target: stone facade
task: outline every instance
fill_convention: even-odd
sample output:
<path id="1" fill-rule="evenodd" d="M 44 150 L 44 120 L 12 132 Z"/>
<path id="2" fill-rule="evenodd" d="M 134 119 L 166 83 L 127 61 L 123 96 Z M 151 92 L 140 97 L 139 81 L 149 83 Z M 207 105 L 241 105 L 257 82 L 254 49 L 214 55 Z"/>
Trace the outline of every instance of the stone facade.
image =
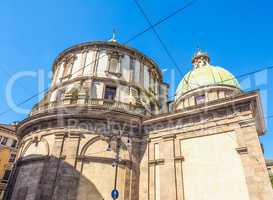
<path id="1" fill-rule="evenodd" d="M 90 199 L 101 200 L 111 199 L 110 195 L 115 183 L 115 169 L 112 164 L 118 161 L 117 176 L 117 187 L 120 200 L 208 200 L 220 199 L 267 200 L 272 199 L 272 191 L 259 140 L 264 131 L 263 113 L 258 92 L 244 93 L 238 88 L 223 83 L 201 86 L 177 98 L 172 110 L 167 110 L 167 85 L 163 83 L 160 71 L 155 62 L 145 56 L 138 51 L 112 41 L 110 42 L 97 42 L 78 45 L 66 50 L 58 56 L 53 65 L 53 79 L 51 88 L 42 101 L 35 105 L 29 117 L 19 123 L 17 127 L 17 133 L 21 140 L 20 145 L 19 158 L 7 199 L 16 200 L 85 200 Z M 207 92 L 204 101 L 197 103 L 195 97 L 201 93 Z M 193 59 L 199 65 L 196 69 L 203 67 L 197 58 L 209 58 L 199 55 Z"/>
<path id="2" fill-rule="evenodd" d="M 15 133 L 15 125 L 12 125 L 0 124 L 0 200 L 2 200 L 10 178 L 12 174 L 13 163 L 14 164 L 16 160 L 17 148 L 17 137 Z"/>

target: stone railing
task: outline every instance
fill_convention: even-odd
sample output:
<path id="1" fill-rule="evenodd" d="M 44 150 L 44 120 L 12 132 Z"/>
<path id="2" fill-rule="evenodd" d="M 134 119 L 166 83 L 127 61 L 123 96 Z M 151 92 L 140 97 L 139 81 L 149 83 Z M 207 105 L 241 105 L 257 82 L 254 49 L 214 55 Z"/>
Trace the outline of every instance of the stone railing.
<path id="1" fill-rule="evenodd" d="M 145 115 L 147 114 L 146 110 L 143 106 L 139 105 L 134 105 L 122 102 L 112 100 L 100 99 L 87 99 L 85 100 L 81 99 L 77 99 L 79 100 L 68 101 L 66 100 L 50 102 L 51 103 L 45 103 L 42 105 L 36 104 L 32 109 L 32 110 L 29 115 L 31 116 L 36 114 L 41 113 L 47 110 L 55 108 L 63 107 L 67 106 L 76 105 L 82 106 L 83 105 L 88 107 L 101 108 L 105 110 L 108 110 L 127 112 L 135 114 Z"/>

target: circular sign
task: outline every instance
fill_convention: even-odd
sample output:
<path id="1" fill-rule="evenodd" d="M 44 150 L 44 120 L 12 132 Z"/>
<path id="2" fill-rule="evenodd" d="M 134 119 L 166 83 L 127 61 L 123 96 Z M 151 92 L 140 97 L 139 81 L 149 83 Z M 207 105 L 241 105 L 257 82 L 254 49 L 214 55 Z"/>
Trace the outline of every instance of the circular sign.
<path id="1" fill-rule="evenodd" d="M 113 199 L 117 199 L 119 195 L 119 194 L 118 190 L 114 189 L 113 191 L 112 189 L 111 195 Z"/>

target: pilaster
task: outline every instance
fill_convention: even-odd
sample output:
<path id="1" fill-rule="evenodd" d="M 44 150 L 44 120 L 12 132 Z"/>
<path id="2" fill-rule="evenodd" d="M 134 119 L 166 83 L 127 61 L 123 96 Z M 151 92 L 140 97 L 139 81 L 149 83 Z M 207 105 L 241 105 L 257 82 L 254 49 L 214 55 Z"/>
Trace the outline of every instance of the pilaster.
<path id="1" fill-rule="evenodd" d="M 237 137 L 238 145 L 237 151 L 240 155 L 243 167 L 244 167 L 245 175 L 246 179 L 246 183 L 248 187 L 249 196 L 250 200 L 264 200 L 271 199 L 273 195 L 273 191 L 270 182 L 264 159 L 263 153 L 260 144 L 259 139 L 254 120 L 249 120 L 240 123 L 235 129 Z"/>
<path id="2" fill-rule="evenodd" d="M 164 200 L 167 199 L 177 200 L 176 181 L 176 176 L 175 163 L 174 159 L 175 151 L 174 145 L 175 137 L 174 135 L 165 135 L 167 136 L 163 136 L 163 142 L 159 144 L 161 145 L 160 152 L 161 157 L 164 158 L 164 165 L 160 165 L 160 175 L 162 178 L 160 179 L 160 183 L 162 187 L 160 189 L 160 199 Z"/>

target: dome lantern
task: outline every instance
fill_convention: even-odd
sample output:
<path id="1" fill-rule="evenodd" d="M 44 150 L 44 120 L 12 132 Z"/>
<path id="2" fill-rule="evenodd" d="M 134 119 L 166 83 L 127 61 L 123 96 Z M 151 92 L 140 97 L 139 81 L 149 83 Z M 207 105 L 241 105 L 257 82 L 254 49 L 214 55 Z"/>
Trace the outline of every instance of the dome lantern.
<path id="1" fill-rule="evenodd" d="M 205 52 L 204 52 L 200 49 L 198 49 L 194 55 L 192 59 L 192 63 L 194 67 L 194 69 L 199 68 L 203 66 L 206 66 L 210 64 L 210 59 L 209 55 Z"/>

